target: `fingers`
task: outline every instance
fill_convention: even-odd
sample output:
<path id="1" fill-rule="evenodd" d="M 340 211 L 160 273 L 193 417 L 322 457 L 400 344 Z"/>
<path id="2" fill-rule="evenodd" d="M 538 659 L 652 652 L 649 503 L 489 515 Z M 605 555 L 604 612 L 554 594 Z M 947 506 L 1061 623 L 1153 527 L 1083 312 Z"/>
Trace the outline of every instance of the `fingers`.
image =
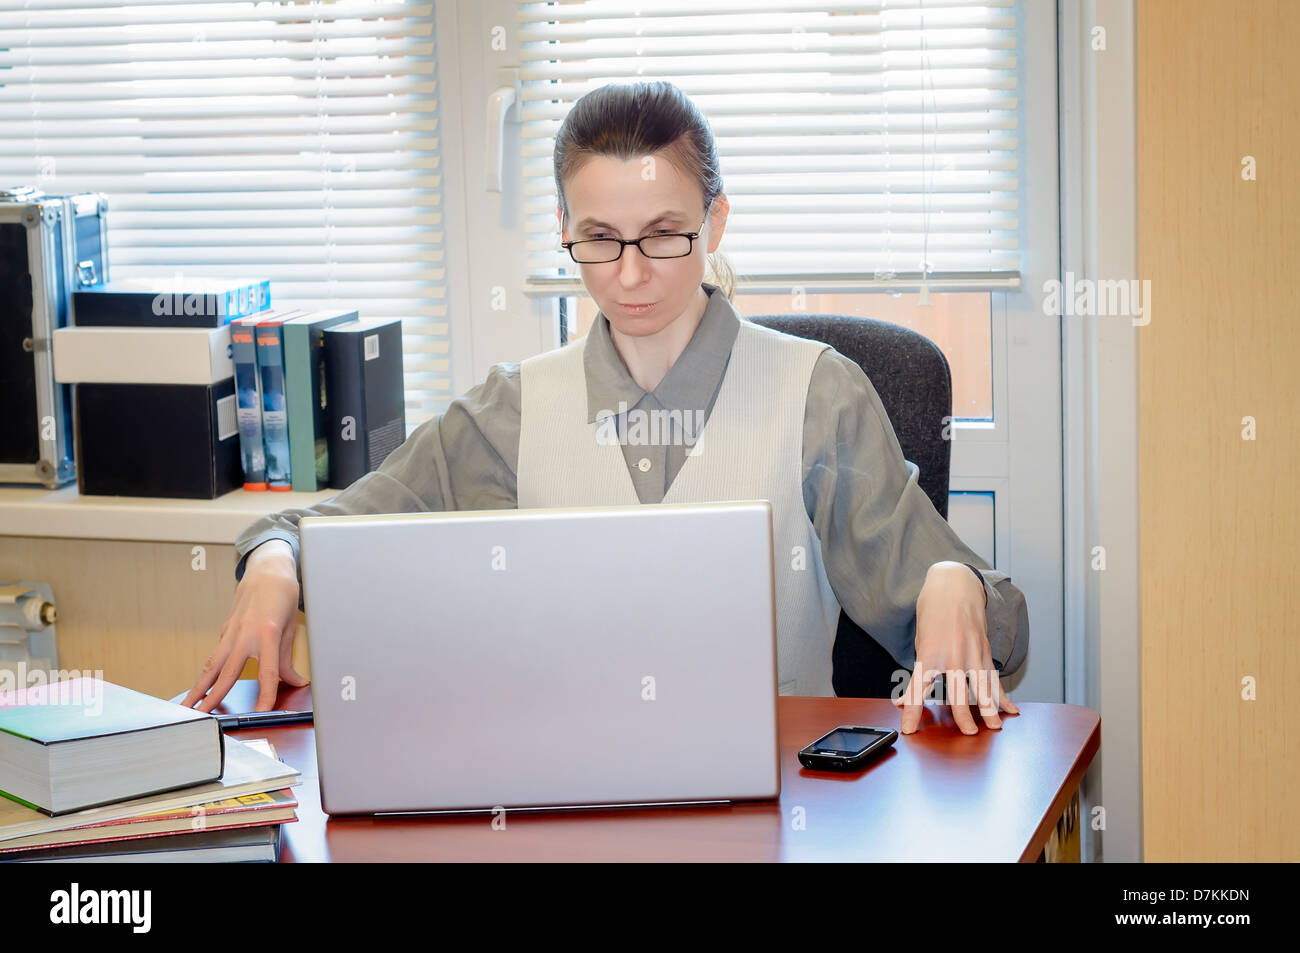
<path id="1" fill-rule="evenodd" d="M 902 695 L 892 700 L 896 706 L 901 706 L 903 710 L 901 718 L 900 734 L 914 733 L 918 728 L 924 708 L 924 700 L 935 678 L 938 674 L 937 670 L 927 670 L 919 659 Z"/>
<path id="2" fill-rule="evenodd" d="M 951 707 L 954 721 L 964 734 L 978 734 L 978 724 L 970 710 L 971 705 L 976 705 L 985 724 L 989 729 L 1000 730 L 1002 726 L 1000 713 L 1019 714 L 1019 709 L 1005 693 L 1000 682 L 1000 674 L 989 659 L 982 668 L 956 669 L 947 674 L 948 695 L 947 702 Z M 900 734 L 909 734 L 918 730 L 924 708 L 924 699 L 930 696 L 935 681 L 946 673 L 938 669 L 927 669 L 919 661 L 903 690 L 892 695 L 891 702 L 902 710 Z"/>
<path id="3" fill-rule="evenodd" d="M 290 624 L 285 630 L 286 636 L 281 637 L 279 660 L 280 679 L 296 687 L 301 687 L 309 683 L 308 679 L 296 671 L 293 664 L 293 647 L 298 627 L 298 621 L 296 613 Z"/>
<path id="4" fill-rule="evenodd" d="M 218 647 L 208 658 L 205 662 L 196 681 L 182 703 L 186 707 L 193 707 L 194 703 L 202 698 L 218 675 L 225 661 L 229 648 L 226 644 L 226 634 L 232 618 L 228 617 L 222 625 L 218 639 Z"/>
<path id="5" fill-rule="evenodd" d="M 273 653 L 265 653 L 258 658 L 258 670 L 259 692 L 254 711 L 261 712 L 273 710 L 279 686 L 280 678 L 278 661 Z"/>
<path id="6" fill-rule="evenodd" d="M 286 681 L 298 688 L 309 682 L 292 665 L 292 649 L 298 626 L 298 620 L 296 610 L 280 633 L 274 646 L 263 642 L 260 647 L 258 662 L 259 695 L 254 711 L 259 712 L 273 710 L 281 681 Z"/>
<path id="7" fill-rule="evenodd" d="M 209 713 L 222 701 L 236 681 L 248 657 L 242 652 L 235 651 L 229 654 L 216 682 L 203 700 L 196 706 L 196 710 Z"/>
<path id="8" fill-rule="evenodd" d="M 976 706 L 986 727 L 992 730 L 1001 730 L 1002 724 L 999 712 L 1003 710 L 1016 712 L 1006 706 L 1006 700 L 1000 684 L 999 675 L 990 658 L 986 658 L 979 668 L 958 669 L 950 673 L 949 684 L 953 696 L 949 699 L 952 708 L 954 721 L 965 734 L 975 734 L 979 726 L 970 713 L 970 706 Z"/>
<path id="9" fill-rule="evenodd" d="M 937 679 L 947 674 L 947 702 L 951 707 L 954 722 L 963 733 L 969 735 L 978 733 L 978 725 L 969 708 L 975 705 L 988 729 L 999 730 L 1002 726 L 1000 711 L 1019 715 L 1019 708 L 1004 694 L 997 671 L 990 660 L 984 668 L 954 669 L 950 672 L 925 667 L 919 661 L 903 690 L 892 695 L 891 702 L 901 709 L 900 734 L 909 734 L 918 730 L 924 709 L 924 700 L 930 696 Z"/>
<path id="10" fill-rule="evenodd" d="M 221 671 L 229 652 L 228 648 L 219 646 L 205 662 L 194 685 L 182 703 L 186 707 L 193 707 L 196 702 L 202 699 Z"/>
<path id="11" fill-rule="evenodd" d="M 983 665 L 976 675 L 976 688 L 978 709 L 987 727 L 996 730 L 1001 728 L 1001 720 L 998 714 L 1002 695 L 999 679 L 990 657 L 986 657 Z"/>
<path id="12" fill-rule="evenodd" d="M 1020 710 L 1000 686 L 1000 674 L 998 678 L 999 689 L 1001 693 L 1001 709 L 1006 712 L 1018 715 Z"/>
<path id="13" fill-rule="evenodd" d="M 301 687 L 310 683 L 309 679 L 300 673 L 293 667 L 290 648 L 289 652 L 282 652 L 279 667 L 281 681 L 296 687 Z M 291 656 L 286 659 L 286 655 Z"/>
<path id="14" fill-rule="evenodd" d="M 978 729 L 970 712 L 967 681 L 965 670 L 956 669 L 948 679 L 948 687 L 951 694 L 949 701 L 954 720 L 964 734 L 976 734 Z"/>
<path id="15" fill-rule="evenodd" d="M 281 680 L 286 681 L 297 687 L 307 684 L 307 680 L 292 666 L 292 648 L 298 625 L 296 612 L 278 636 L 275 646 L 262 643 L 258 657 L 258 670 L 259 692 L 254 712 L 273 711 Z"/>
<path id="16" fill-rule="evenodd" d="M 282 673 L 295 687 L 307 684 L 307 680 L 292 667 L 292 647 L 298 624 L 298 584 L 292 573 L 285 574 L 275 561 L 265 559 L 255 567 L 251 560 L 236 590 L 235 605 L 222 627 L 218 647 L 207 660 L 194 685 L 183 701 L 186 706 L 209 714 L 221 702 L 239 677 L 249 657 L 257 657 L 259 690 L 255 711 L 267 711 L 273 708 Z"/>
<path id="17" fill-rule="evenodd" d="M 1019 715 L 1018 706 L 1010 699 L 1001 683 L 999 672 L 989 655 L 984 662 L 984 670 L 987 674 L 987 688 L 988 699 L 981 699 L 980 710 L 991 727 L 1001 727 L 1000 711 Z M 990 715 L 996 723 L 989 722 Z"/>

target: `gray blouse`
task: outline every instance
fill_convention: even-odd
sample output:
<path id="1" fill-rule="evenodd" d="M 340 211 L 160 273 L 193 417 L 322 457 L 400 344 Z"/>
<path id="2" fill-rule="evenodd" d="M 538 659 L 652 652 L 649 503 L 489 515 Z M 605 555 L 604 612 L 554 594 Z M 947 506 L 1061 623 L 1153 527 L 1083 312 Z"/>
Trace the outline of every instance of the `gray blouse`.
<path id="1" fill-rule="evenodd" d="M 803 436 L 803 495 L 807 512 L 821 541 L 827 577 L 843 610 L 906 669 L 915 665 L 916 603 L 929 566 L 944 559 L 965 563 L 982 577 L 986 596 L 987 632 L 994 664 L 1006 674 L 1022 665 L 1029 641 L 1026 599 L 1005 574 L 992 569 L 962 542 L 919 485 L 919 468 L 904 457 L 877 392 L 859 365 L 830 347 L 816 360 L 807 395 Z M 236 579 L 242 578 L 247 553 L 268 539 L 285 539 L 298 557 L 298 520 L 304 516 L 516 508 L 520 405 L 520 365 L 504 362 L 493 365 L 485 379 L 449 405 L 444 413 L 421 424 L 378 468 L 327 500 L 310 507 L 288 509 L 256 520 L 236 539 Z M 644 443 L 645 427 L 629 426 L 630 412 L 699 429 L 716 399 L 741 319 L 718 286 L 704 283 L 709 304 L 690 342 L 653 393 L 644 392 L 634 381 L 611 339 L 607 317 L 596 315 L 585 350 L 588 422 L 613 413 L 633 484 L 642 503 L 661 503 L 693 442 L 693 434 L 653 428 L 661 443 Z"/>

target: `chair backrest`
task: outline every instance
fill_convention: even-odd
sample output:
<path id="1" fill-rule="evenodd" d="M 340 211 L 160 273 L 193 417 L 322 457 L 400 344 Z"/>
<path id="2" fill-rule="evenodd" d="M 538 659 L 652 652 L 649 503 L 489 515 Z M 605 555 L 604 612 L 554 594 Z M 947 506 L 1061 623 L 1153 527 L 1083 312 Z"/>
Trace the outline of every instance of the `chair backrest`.
<path id="1" fill-rule="evenodd" d="M 861 366 L 880 397 L 905 458 L 919 466 L 918 482 L 942 517 L 947 519 L 947 509 L 951 443 L 945 438 L 944 418 L 952 414 L 951 374 L 945 355 L 931 340 L 913 330 L 877 319 L 836 314 L 786 314 L 745 316 L 755 323 L 799 337 L 822 341 Z"/>

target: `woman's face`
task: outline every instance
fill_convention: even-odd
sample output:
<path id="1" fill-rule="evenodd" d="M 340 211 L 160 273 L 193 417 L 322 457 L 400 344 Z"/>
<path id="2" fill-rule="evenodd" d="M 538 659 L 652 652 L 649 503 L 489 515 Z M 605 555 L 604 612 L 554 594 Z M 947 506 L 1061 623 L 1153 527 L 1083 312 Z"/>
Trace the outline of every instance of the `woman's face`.
<path id="1" fill-rule="evenodd" d="M 625 247 L 621 258 L 613 262 L 580 264 L 584 285 L 615 330 L 638 337 L 656 334 L 692 307 L 704 275 L 707 254 L 717 249 L 724 229 L 728 207 L 725 195 L 718 195 L 706 222 L 700 186 L 682 174 L 674 164 L 661 156 L 622 160 L 599 155 L 586 162 L 565 183 L 569 215 L 560 217 L 564 240 L 615 237 L 630 240 L 657 232 L 700 232 L 689 256 L 667 259 L 649 259 L 632 246 Z M 651 304 L 647 310 L 628 306 Z"/>

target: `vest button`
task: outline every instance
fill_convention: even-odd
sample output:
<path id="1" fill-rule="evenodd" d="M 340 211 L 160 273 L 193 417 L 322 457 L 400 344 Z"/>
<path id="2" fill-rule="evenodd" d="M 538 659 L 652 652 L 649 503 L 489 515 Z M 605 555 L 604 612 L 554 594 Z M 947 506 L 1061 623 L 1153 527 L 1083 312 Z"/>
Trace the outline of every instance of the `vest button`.
<path id="1" fill-rule="evenodd" d="M 645 472 L 649 471 L 652 465 L 650 460 L 647 458 L 643 458 L 638 461 L 637 466 L 640 471 Z"/>

